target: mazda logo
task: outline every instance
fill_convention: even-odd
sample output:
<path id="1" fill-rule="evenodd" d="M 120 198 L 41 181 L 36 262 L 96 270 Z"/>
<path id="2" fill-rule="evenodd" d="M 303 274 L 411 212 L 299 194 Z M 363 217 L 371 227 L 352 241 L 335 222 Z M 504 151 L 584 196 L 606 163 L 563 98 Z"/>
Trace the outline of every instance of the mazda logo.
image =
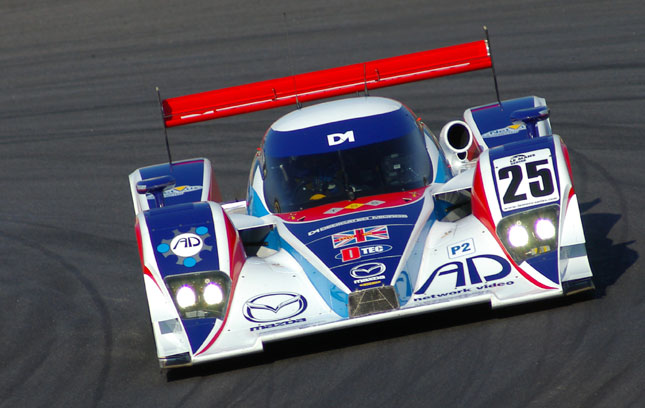
<path id="1" fill-rule="evenodd" d="M 307 302 L 304 296 L 296 293 L 284 292 L 270 293 L 258 295 L 246 301 L 243 307 L 243 313 L 246 319 L 252 322 L 259 323 L 267 323 L 292 318 L 304 312 L 307 307 Z"/>
<path id="2" fill-rule="evenodd" d="M 379 275 L 385 272 L 386 266 L 382 263 L 374 262 L 370 262 L 353 267 L 350 271 L 351 276 L 357 279 L 365 278 Z"/>

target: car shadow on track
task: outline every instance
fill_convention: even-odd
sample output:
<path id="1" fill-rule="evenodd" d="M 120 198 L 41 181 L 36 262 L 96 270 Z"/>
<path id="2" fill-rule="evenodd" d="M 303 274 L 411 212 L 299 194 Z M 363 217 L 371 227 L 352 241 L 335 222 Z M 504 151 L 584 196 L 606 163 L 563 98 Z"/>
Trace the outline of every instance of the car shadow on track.
<path id="1" fill-rule="evenodd" d="M 596 297 L 604 297 L 607 288 L 617 282 L 620 277 L 634 264 L 639 257 L 639 253 L 630 247 L 636 240 L 615 243 L 609 236 L 612 229 L 618 225 L 622 217 L 620 214 L 598 213 L 586 213 L 593 207 L 600 203 L 600 198 L 587 203 L 581 203 L 582 221 L 585 227 L 586 245 L 589 260 L 594 277 L 594 283 L 596 287 Z"/>
<path id="2" fill-rule="evenodd" d="M 468 306 L 456 309 L 435 312 L 362 326 L 344 329 L 266 344 L 262 353 L 233 358 L 190 367 L 177 368 L 166 371 L 167 382 L 173 382 L 198 377 L 203 377 L 270 364 L 279 361 L 336 350 L 428 332 L 483 322 L 500 318 L 504 319 L 519 315 L 533 313 L 566 306 L 593 299 L 593 292 L 584 292 L 573 296 L 551 299 L 494 310 L 487 304 Z"/>
<path id="3" fill-rule="evenodd" d="M 429 313 L 361 326 L 342 329 L 266 344 L 262 353 L 228 359 L 195 366 L 171 369 L 166 373 L 168 382 L 183 380 L 194 377 L 214 375 L 230 371 L 268 364 L 278 361 L 366 344 L 445 328 L 474 323 L 495 317 L 492 313 L 488 304 L 463 307 L 464 308 Z"/>

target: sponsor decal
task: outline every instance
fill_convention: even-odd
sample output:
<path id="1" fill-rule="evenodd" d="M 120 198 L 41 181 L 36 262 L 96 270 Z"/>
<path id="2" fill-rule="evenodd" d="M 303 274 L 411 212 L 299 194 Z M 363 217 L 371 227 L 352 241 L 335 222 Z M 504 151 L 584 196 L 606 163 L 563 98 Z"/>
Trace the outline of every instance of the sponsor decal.
<path id="1" fill-rule="evenodd" d="M 350 275 L 355 278 L 366 278 L 375 276 L 384 273 L 387 267 L 382 263 L 374 262 L 362 264 L 354 267 L 350 270 Z"/>
<path id="2" fill-rule="evenodd" d="M 377 200 L 372 200 L 364 204 L 368 205 L 373 206 L 375 207 L 385 203 L 385 201 Z"/>
<path id="3" fill-rule="evenodd" d="M 375 284 L 386 278 L 383 274 L 386 270 L 386 266 L 382 263 L 376 262 L 370 262 L 353 267 L 350 271 L 350 276 L 355 277 L 354 284 L 362 284 L 359 286 L 365 286 L 369 283 L 370 284 Z"/>
<path id="4" fill-rule="evenodd" d="M 462 241 L 455 244 L 448 246 L 447 251 L 448 249 L 448 255 L 450 259 L 455 258 L 469 254 L 474 253 L 475 249 L 473 238 Z"/>
<path id="5" fill-rule="evenodd" d="M 386 215 L 376 215 L 357 218 L 343 221 L 318 228 L 308 232 L 308 237 L 316 234 L 322 232 L 341 226 L 359 222 L 378 220 L 393 219 L 407 219 L 409 215 L 403 214 L 390 214 Z"/>
<path id="6" fill-rule="evenodd" d="M 348 209 L 353 209 L 351 210 L 357 209 L 363 206 L 365 204 L 357 203 L 354 203 L 350 204 L 343 208 Z"/>
<path id="7" fill-rule="evenodd" d="M 380 280 L 370 281 L 363 283 L 357 283 L 359 282 L 363 282 L 367 280 L 368 279 L 363 279 L 365 280 L 359 280 L 354 282 L 358 284 L 358 286 L 363 287 L 371 286 L 375 285 L 382 284 L 382 281 Z"/>
<path id="8" fill-rule="evenodd" d="M 489 284 L 484 284 L 473 287 L 456 290 L 449 292 L 433 294 L 431 295 L 415 298 L 414 301 L 417 302 L 425 301 L 433 299 L 438 299 L 452 297 L 466 297 L 472 294 L 494 288 L 498 287 L 514 285 L 514 281 L 507 281 L 505 282 L 496 282 Z"/>
<path id="9" fill-rule="evenodd" d="M 525 130 L 526 126 L 523 124 L 519 125 L 511 125 L 507 127 L 499 129 L 489 131 L 482 135 L 483 138 L 490 138 L 510 135 L 519 133 L 521 130 Z"/>
<path id="10" fill-rule="evenodd" d="M 174 230 L 174 237 L 170 239 L 164 239 L 156 248 L 157 252 L 161 253 L 165 258 L 172 254 L 178 256 L 177 264 L 187 267 L 193 267 L 202 260 L 199 254 L 203 251 L 212 251 L 212 246 L 206 245 L 204 241 L 209 237 L 208 228 L 204 226 L 190 228 L 192 229 L 186 233 L 182 233 L 178 230 Z"/>
<path id="11" fill-rule="evenodd" d="M 510 157 L 510 164 L 512 165 L 525 162 L 528 159 L 535 156 L 535 154 L 529 154 L 520 154 Z"/>
<path id="12" fill-rule="evenodd" d="M 354 132 L 351 130 L 344 133 L 336 133 L 327 135 L 328 146 L 333 146 L 341 144 L 346 142 L 351 143 L 355 142 Z"/>
<path id="13" fill-rule="evenodd" d="M 287 320 L 275 323 L 270 323 L 265 325 L 261 325 L 252 327 L 248 330 L 252 331 L 250 332 L 263 330 L 277 327 L 286 326 L 298 323 L 305 322 L 307 318 L 301 318 L 299 319 Z"/>
<path id="14" fill-rule="evenodd" d="M 486 254 L 482 254 L 444 264 L 435 269 L 424 283 L 415 293 L 417 296 L 425 293 L 433 282 L 445 276 L 449 277 L 454 280 L 456 289 L 469 285 L 479 285 L 505 278 L 511 271 L 510 263 L 504 258 L 498 255 Z M 483 275 L 481 271 L 485 269 L 487 274 Z"/>
<path id="15" fill-rule="evenodd" d="M 203 242 L 201 238 L 197 235 L 193 233 L 185 233 L 174 237 L 170 244 L 170 249 L 175 255 L 183 257 L 189 257 L 199 253 L 203 247 Z"/>
<path id="16" fill-rule="evenodd" d="M 379 276 L 375 276 L 367 278 L 358 279 L 354 280 L 354 284 L 358 284 L 360 286 L 366 286 L 373 285 L 381 283 L 382 280 L 386 278 L 385 275 L 377 275 Z"/>
<path id="17" fill-rule="evenodd" d="M 202 190 L 204 188 L 201 186 L 195 186 L 186 185 L 182 186 L 177 186 L 171 189 L 165 190 L 163 193 L 164 198 L 174 197 L 181 196 L 185 194 L 190 192 Z M 155 198 L 151 193 L 146 194 L 146 198 L 151 200 Z"/>
<path id="18" fill-rule="evenodd" d="M 376 226 L 374 227 L 365 227 L 334 234 L 331 237 L 334 248 L 344 247 L 353 244 L 357 244 L 377 240 L 384 240 L 389 239 L 389 235 L 387 226 Z"/>
<path id="19" fill-rule="evenodd" d="M 355 210 L 367 205 L 374 207 L 376 207 L 380 205 L 385 203 L 385 201 L 376 200 L 372 200 L 368 202 L 363 204 L 361 203 L 354 203 L 350 204 L 345 207 L 342 208 L 336 207 L 331 208 L 324 212 L 324 214 L 336 214 L 344 210 Z"/>
<path id="20" fill-rule="evenodd" d="M 335 256 L 336 259 L 340 259 L 345 262 L 356 260 L 365 257 L 373 255 L 378 255 L 390 251 L 393 247 L 389 245 L 368 245 L 370 246 L 357 247 L 353 247 L 345 248 L 341 249 L 340 253 Z"/>
<path id="21" fill-rule="evenodd" d="M 335 257 L 336 259 L 341 258 L 342 262 L 346 262 L 358 259 L 362 258 L 361 257 L 360 248 L 358 247 L 348 247 L 350 248 L 345 248 L 341 250 L 340 254 L 339 254 Z"/>
<path id="22" fill-rule="evenodd" d="M 273 293 L 267 293 L 258 295 L 251 298 L 244 303 L 243 310 L 243 314 L 246 319 L 255 323 L 269 323 L 292 318 L 299 315 L 305 311 L 307 307 L 307 302 L 305 297 L 297 293 L 285 292 L 277 292 Z"/>

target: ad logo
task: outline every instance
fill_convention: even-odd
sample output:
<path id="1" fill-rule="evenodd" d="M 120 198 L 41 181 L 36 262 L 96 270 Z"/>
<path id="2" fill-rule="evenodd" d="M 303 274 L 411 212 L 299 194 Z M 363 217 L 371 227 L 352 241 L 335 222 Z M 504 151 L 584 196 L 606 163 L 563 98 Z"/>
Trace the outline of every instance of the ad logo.
<path id="1" fill-rule="evenodd" d="M 333 146 L 346 142 L 351 143 L 355 142 L 354 132 L 350 130 L 344 133 L 336 133 L 327 135 L 328 145 Z"/>
<path id="2" fill-rule="evenodd" d="M 353 278 L 360 279 L 367 278 L 375 276 L 380 275 L 386 271 L 386 267 L 383 263 L 375 262 L 371 262 L 356 266 L 350 270 L 350 274 Z"/>
<path id="3" fill-rule="evenodd" d="M 509 275 L 511 271 L 511 266 L 509 262 L 501 256 L 490 254 L 483 254 L 466 258 L 465 261 L 459 260 L 447 263 L 435 269 L 425 282 L 415 293 L 416 295 L 425 294 L 431 284 L 437 280 L 449 279 L 449 282 L 455 282 L 454 287 L 457 288 L 491 282 L 502 279 Z"/>
<path id="4" fill-rule="evenodd" d="M 192 227 L 188 232 L 182 233 L 178 230 L 173 230 L 174 238 L 164 239 L 156 246 L 156 251 L 166 258 L 173 254 L 177 256 L 177 264 L 182 265 L 189 268 L 193 267 L 202 260 L 200 256 L 200 252 L 205 251 L 212 251 L 213 247 L 204 243 L 210 236 L 207 226 L 200 226 L 198 227 Z"/>
<path id="5" fill-rule="evenodd" d="M 203 242 L 201 238 L 197 235 L 193 233 L 185 233 L 176 236 L 172 240 L 170 244 L 170 248 L 175 255 L 182 257 L 189 257 L 199 253 L 203 246 Z"/>
<path id="6" fill-rule="evenodd" d="M 251 322 L 260 323 L 267 323 L 292 318 L 304 312 L 307 307 L 307 302 L 304 296 L 295 293 L 285 292 L 279 292 L 277 293 L 270 293 L 258 295 L 246 301 L 243 307 L 243 313 L 245 318 Z"/>

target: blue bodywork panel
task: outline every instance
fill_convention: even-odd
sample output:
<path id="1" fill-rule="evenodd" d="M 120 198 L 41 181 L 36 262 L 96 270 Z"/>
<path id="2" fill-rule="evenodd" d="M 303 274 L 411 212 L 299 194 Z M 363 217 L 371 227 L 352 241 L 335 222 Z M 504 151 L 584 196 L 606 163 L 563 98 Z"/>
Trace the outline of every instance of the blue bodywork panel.
<path id="1" fill-rule="evenodd" d="M 153 209 L 145 213 L 147 223 L 150 233 L 152 244 L 155 249 L 155 255 L 162 277 L 190 272 L 218 270 L 219 264 L 215 233 L 213 225 L 212 214 L 208 203 L 190 203 L 175 206 Z M 191 254 L 190 246 L 201 245 L 201 252 L 187 256 L 182 256 L 183 252 Z"/>
<path id="2" fill-rule="evenodd" d="M 303 129 L 282 132 L 270 129 L 266 135 L 264 148 L 268 156 L 279 157 L 300 156 L 354 148 L 390 140 L 418 130 L 415 124 L 415 119 L 411 112 L 403 106 L 395 111 L 377 115 L 324 124 Z M 349 131 L 353 131 L 353 141 L 349 143 L 341 143 L 331 146 L 327 136 Z"/>
<path id="3" fill-rule="evenodd" d="M 164 192 L 164 200 L 166 206 L 190 202 L 201 201 L 204 178 L 204 160 L 191 160 L 187 161 L 170 164 L 161 164 L 147 167 L 139 169 L 143 180 L 161 176 L 170 175 L 176 180 L 175 187 Z M 151 193 L 147 195 L 149 208 L 156 208 L 155 200 Z"/>
<path id="4" fill-rule="evenodd" d="M 155 257 L 162 277 L 177 275 L 201 271 L 212 271 L 220 269 L 217 246 L 211 210 L 208 203 L 189 203 L 174 206 L 152 209 L 145 214 L 152 244 L 155 251 Z M 212 330 L 216 322 L 216 318 L 199 318 L 197 319 L 182 319 L 193 353 L 198 349 Z"/>
<path id="5" fill-rule="evenodd" d="M 339 217 L 311 222 L 300 223 L 296 222 L 290 223 L 285 222 L 285 226 L 343 282 L 352 291 L 364 289 L 374 286 L 395 284 L 392 280 L 424 204 L 423 199 L 407 205 L 354 213 Z M 289 251 L 301 264 L 316 288 L 324 292 L 331 291 L 333 285 L 310 265 L 291 247 L 283 243 L 283 247 Z M 328 293 L 320 293 L 328 302 L 329 306 L 341 315 L 347 314 L 346 298 L 337 303 Z M 408 291 L 407 286 L 403 285 L 400 290 Z"/>
<path id="6" fill-rule="evenodd" d="M 513 124 L 510 118 L 513 112 L 522 109 L 530 108 L 536 106 L 536 97 L 531 96 L 502 102 L 502 109 L 498 103 L 478 107 L 470 109 L 470 111 L 479 131 L 487 145 L 490 148 L 521 140 L 525 140 L 529 138 L 525 124 Z"/>

